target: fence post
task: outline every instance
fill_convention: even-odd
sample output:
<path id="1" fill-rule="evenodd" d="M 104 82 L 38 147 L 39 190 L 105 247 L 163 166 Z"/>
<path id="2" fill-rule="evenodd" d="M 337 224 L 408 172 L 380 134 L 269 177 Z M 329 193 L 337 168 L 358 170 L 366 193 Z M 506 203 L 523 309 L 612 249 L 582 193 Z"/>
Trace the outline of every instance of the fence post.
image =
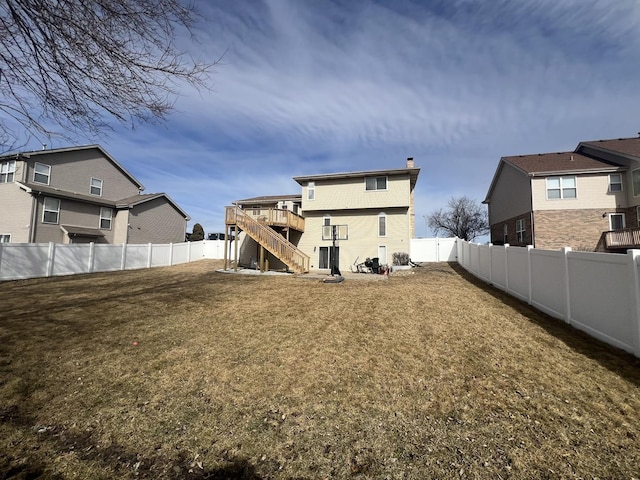
<path id="1" fill-rule="evenodd" d="M 527 245 L 527 258 L 528 280 L 528 304 L 531 305 L 532 303 L 532 273 L 531 252 L 534 246 L 530 245 Z"/>
<path id="2" fill-rule="evenodd" d="M 95 247 L 95 243 L 94 242 L 90 242 L 90 246 L 88 264 L 88 272 L 91 273 L 93 272 L 94 264 Z"/>
<path id="3" fill-rule="evenodd" d="M 490 242 L 488 245 L 489 247 L 489 282 L 492 286 L 493 285 L 493 281 L 492 276 L 493 278 L 492 272 L 492 268 L 493 264 L 492 260 L 493 254 L 493 243 Z"/>
<path id="4" fill-rule="evenodd" d="M 51 242 L 49 242 L 48 256 L 47 269 L 46 276 L 49 277 L 53 275 L 54 266 L 55 258 L 55 243 Z"/>
<path id="5" fill-rule="evenodd" d="M 571 313 L 570 290 L 569 268 L 568 259 L 568 254 L 571 250 L 571 247 L 562 247 L 563 261 L 563 271 L 564 279 L 565 301 L 565 321 L 567 324 L 571 324 Z"/>
<path id="6" fill-rule="evenodd" d="M 152 253 L 153 249 L 152 247 L 152 243 L 149 243 L 148 246 L 148 255 L 147 264 L 147 268 L 151 268 L 152 262 Z"/>
<path id="7" fill-rule="evenodd" d="M 125 270 L 126 262 L 126 253 L 127 244 L 123 242 L 122 246 L 121 263 L 120 270 L 123 271 Z"/>
<path id="8" fill-rule="evenodd" d="M 633 327 L 634 337 L 632 343 L 635 356 L 640 358 L 640 276 L 638 270 L 638 260 L 640 257 L 640 250 L 634 249 L 626 251 L 629 259 L 629 268 L 631 269 L 629 277 L 629 283 L 632 290 L 631 314 L 630 317 L 633 323 Z"/>
<path id="9" fill-rule="evenodd" d="M 170 249 L 170 254 L 169 265 L 172 266 L 173 264 L 174 243 L 173 245 L 172 241 L 169 245 Z"/>
<path id="10" fill-rule="evenodd" d="M 508 258 L 508 249 L 510 245 L 507 243 L 504 244 L 505 264 L 505 291 L 509 293 L 509 277 Z"/>

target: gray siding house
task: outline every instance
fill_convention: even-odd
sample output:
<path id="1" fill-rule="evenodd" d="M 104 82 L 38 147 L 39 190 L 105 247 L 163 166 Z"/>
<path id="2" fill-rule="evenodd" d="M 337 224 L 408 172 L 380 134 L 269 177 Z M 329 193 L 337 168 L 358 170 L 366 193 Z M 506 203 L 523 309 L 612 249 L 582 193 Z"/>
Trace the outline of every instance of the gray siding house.
<path id="1" fill-rule="evenodd" d="M 99 145 L 73 147 L 19 153 L 0 156 L 0 242 L 25 243 L 53 242 L 58 243 L 167 243 L 184 241 L 189 217 L 166 193 L 142 194 L 143 185 Z"/>

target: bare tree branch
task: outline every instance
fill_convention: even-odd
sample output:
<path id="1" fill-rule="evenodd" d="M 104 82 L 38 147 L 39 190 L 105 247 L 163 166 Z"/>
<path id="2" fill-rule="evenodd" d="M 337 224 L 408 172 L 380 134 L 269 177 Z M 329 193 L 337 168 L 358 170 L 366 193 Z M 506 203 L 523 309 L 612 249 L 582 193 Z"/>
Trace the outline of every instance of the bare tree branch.
<path id="1" fill-rule="evenodd" d="M 211 69 L 218 62 L 207 63 L 197 60 L 178 50 L 176 43 L 177 34 L 183 31 L 190 33 L 198 17 L 194 7 L 179 0 L 4 0 L 0 5 L 0 141 L 3 148 L 25 135 L 66 136 L 70 133 L 96 134 L 109 128 L 110 116 L 133 127 L 136 123 L 162 121 L 173 107 L 174 98 L 185 84 L 200 89 L 208 89 Z"/>
<path id="2" fill-rule="evenodd" d="M 488 219 L 486 210 L 467 196 L 457 198 L 453 197 L 448 203 L 448 209 L 440 209 L 424 217 L 427 223 L 427 226 L 433 230 L 435 234 L 443 232 L 449 236 L 460 238 L 464 240 L 471 241 L 477 237 L 489 233 L 489 228 Z"/>

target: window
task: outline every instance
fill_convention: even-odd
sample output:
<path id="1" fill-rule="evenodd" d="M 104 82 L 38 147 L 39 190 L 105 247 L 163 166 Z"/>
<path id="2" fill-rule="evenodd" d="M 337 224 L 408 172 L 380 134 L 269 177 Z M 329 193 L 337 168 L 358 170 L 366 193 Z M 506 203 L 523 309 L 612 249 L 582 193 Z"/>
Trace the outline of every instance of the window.
<path id="1" fill-rule="evenodd" d="M 365 177 L 365 187 L 367 191 L 380 190 L 387 190 L 387 176 L 382 176 L 380 177 Z"/>
<path id="2" fill-rule="evenodd" d="M 315 182 L 308 182 L 307 189 L 307 196 L 308 200 L 314 200 L 315 198 Z"/>
<path id="3" fill-rule="evenodd" d="M 44 197 L 43 223 L 57 224 L 59 221 L 60 205 L 60 201 L 61 200 L 49 197 Z"/>
<path id="4" fill-rule="evenodd" d="M 10 183 L 14 181 L 16 164 L 14 160 L 11 160 L 0 163 L 0 183 Z"/>
<path id="5" fill-rule="evenodd" d="M 323 216 L 323 226 L 329 226 L 331 223 L 331 219 L 330 215 L 327 214 Z"/>
<path id="6" fill-rule="evenodd" d="M 385 237 L 386 235 L 386 216 L 383 212 L 378 215 L 378 236 L 381 237 Z"/>
<path id="7" fill-rule="evenodd" d="M 575 175 L 570 177 L 547 177 L 547 199 L 561 199 L 576 198 L 577 196 L 576 179 Z"/>
<path id="8" fill-rule="evenodd" d="M 640 169 L 639 169 L 632 171 L 633 195 L 636 196 L 640 196 Z"/>
<path id="9" fill-rule="evenodd" d="M 99 179 L 93 178 L 91 178 L 90 187 L 90 193 L 93 195 L 101 196 L 102 195 L 102 191 L 103 181 Z"/>
<path id="10" fill-rule="evenodd" d="M 113 209 L 109 208 L 102 207 L 100 211 L 100 229 L 106 229 L 110 230 L 111 229 L 112 217 L 112 210 Z"/>
<path id="11" fill-rule="evenodd" d="M 636 207 L 636 215 L 638 226 L 640 226 L 640 206 L 638 207 Z"/>
<path id="12" fill-rule="evenodd" d="M 0 243 L 10 243 L 11 241 L 11 235 L 9 234 L 0 234 Z"/>
<path id="13" fill-rule="evenodd" d="M 610 228 L 610 230 L 620 230 L 625 228 L 625 215 L 622 213 L 612 213 L 614 214 L 609 214 Z"/>
<path id="14" fill-rule="evenodd" d="M 622 175 L 620 174 L 612 174 L 610 175 L 609 176 L 609 191 L 612 192 L 618 192 L 623 190 L 622 185 Z"/>
<path id="15" fill-rule="evenodd" d="M 506 244 L 508 243 L 508 229 L 507 224 L 504 224 L 503 227 L 503 243 Z"/>
<path id="16" fill-rule="evenodd" d="M 40 183 L 49 184 L 51 167 L 48 165 L 37 163 L 35 163 L 34 178 L 34 182 Z"/>
<path id="17" fill-rule="evenodd" d="M 524 243 L 525 241 L 525 236 L 526 230 L 525 223 L 525 219 L 520 219 L 516 220 L 516 238 L 518 243 Z"/>

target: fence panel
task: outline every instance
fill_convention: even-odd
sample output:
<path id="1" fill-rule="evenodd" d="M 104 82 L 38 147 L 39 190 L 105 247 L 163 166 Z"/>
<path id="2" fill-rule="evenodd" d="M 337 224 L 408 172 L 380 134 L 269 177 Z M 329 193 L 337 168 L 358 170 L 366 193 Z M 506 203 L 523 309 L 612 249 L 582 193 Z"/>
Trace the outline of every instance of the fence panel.
<path id="1" fill-rule="evenodd" d="M 102 244 L 94 244 L 94 266 L 93 270 L 97 272 L 114 271 L 121 269 L 122 253 L 122 245 Z"/>
<path id="2" fill-rule="evenodd" d="M 171 245 L 167 244 L 152 244 L 152 256 L 151 265 L 152 267 L 163 266 L 169 266 L 171 263 Z"/>
<path id="3" fill-rule="evenodd" d="M 566 319 L 565 305 L 565 289 L 564 254 L 562 251 L 552 251 L 532 249 L 530 252 L 531 258 L 531 277 L 532 305 L 544 312 L 554 317 L 562 319 Z"/>
<path id="4" fill-rule="evenodd" d="M 629 351 L 633 350 L 634 327 L 630 317 L 630 306 L 635 303 L 635 299 L 631 297 L 632 289 L 628 288 L 629 255 L 598 253 L 568 252 L 570 315 L 570 323 L 595 337 Z"/>
<path id="5" fill-rule="evenodd" d="M 125 269 L 137 269 L 146 268 L 148 264 L 149 250 L 149 244 L 132 244 L 127 246 L 126 253 L 125 265 Z"/>
<path id="6" fill-rule="evenodd" d="M 8 244 L 0 244 L 0 279 L 5 280 L 12 280 L 47 276 L 48 270 L 49 244 Z"/>
<path id="7" fill-rule="evenodd" d="M 52 275 L 69 275 L 77 273 L 88 273 L 90 270 L 91 256 L 91 244 L 56 244 L 53 262 Z"/>
<path id="8" fill-rule="evenodd" d="M 486 281 L 491 281 L 492 274 L 491 267 L 491 247 L 487 245 L 478 245 L 479 265 L 478 277 Z"/>
<path id="9" fill-rule="evenodd" d="M 185 263 L 189 263 L 190 251 L 190 243 L 180 243 L 178 244 L 172 244 L 173 248 L 171 265 L 173 265 Z"/>
<path id="10" fill-rule="evenodd" d="M 529 280 L 528 249 L 521 247 L 507 247 L 506 252 L 507 258 L 508 292 L 520 299 L 528 301 L 529 297 Z"/>
<path id="11" fill-rule="evenodd" d="M 507 291 L 507 253 L 508 247 L 504 246 L 491 246 L 491 261 L 492 283 L 497 287 L 503 290 Z"/>

